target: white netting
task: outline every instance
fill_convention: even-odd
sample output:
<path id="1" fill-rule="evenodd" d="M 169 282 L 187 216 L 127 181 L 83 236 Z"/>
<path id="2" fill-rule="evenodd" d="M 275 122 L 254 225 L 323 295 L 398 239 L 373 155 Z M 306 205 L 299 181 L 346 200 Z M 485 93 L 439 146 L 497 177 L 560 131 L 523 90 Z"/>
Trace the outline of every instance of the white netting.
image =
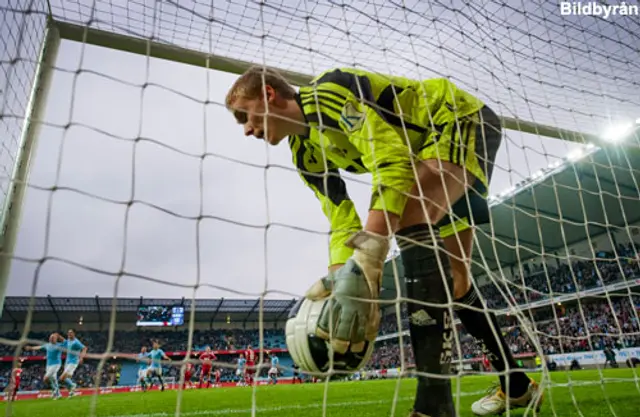
<path id="1" fill-rule="evenodd" d="M 130 50 L 133 39 L 104 37 L 102 47 L 62 40 L 36 156 L 33 161 L 13 263 L 8 295 L 185 298 L 187 331 L 162 339 L 178 352 L 228 337 L 222 329 L 251 323 L 264 331 L 232 334 L 244 342 L 279 343 L 288 300 L 270 310 L 254 297 L 280 298 L 300 296 L 314 277 L 326 271 L 327 226 L 314 198 L 297 179 L 286 147 L 273 150 L 240 139 L 241 131 L 224 108 L 223 97 L 236 76 L 160 60 L 148 55 L 135 55 L 108 49 Z M 446 77 L 483 100 L 501 115 L 596 135 L 619 123 L 634 123 L 640 116 L 639 16 L 562 16 L 556 2 L 517 2 L 331 1 L 20 1 L 0 5 L 0 135 L 0 185 L 5 205 L 47 17 L 58 22 L 310 75 L 341 65 L 414 78 Z M 617 344 L 619 360 L 640 356 L 636 291 L 638 227 L 638 135 L 617 147 L 586 147 L 509 130 L 505 134 L 491 186 L 493 224 L 479 229 L 472 273 L 489 309 L 498 313 L 509 347 L 531 368 L 537 355 L 552 355 L 560 366 L 569 366 L 567 353 L 595 351 L 576 355 L 584 365 L 598 366 L 598 371 L 573 378 L 597 384 L 615 378 L 638 381 L 634 373 L 608 374 L 599 370 L 603 363 L 599 352 L 608 344 Z M 292 413 L 317 408 L 330 415 L 351 403 L 384 413 L 410 406 L 412 390 L 391 384 L 379 393 L 386 401 L 334 396 L 331 387 L 312 399 L 279 397 L 270 402 L 239 396 L 236 412 Z M 62 310 L 55 321 L 49 309 L 58 302 L 39 298 L 32 304 L 14 305 L 3 313 L 5 356 L 12 356 L 19 336 L 41 339 L 81 313 L 86 322 L 99 313 L 84 313 L 90 304 Z M 133 354 L 148 335 L 132 337 L 125 305 L 99 301 L 101 330 L 84 331 L 96 352 L 110 355 L 84 371 L 106 385 L 111 354 Z M 362 380 L 411 369 L 412 352 L 402 355 L 397 330 L 406 330 L 406 318 L 390 313 L 383 322 L 380 341 Z M 547 412 L 558 416 L 575 411 L 588 415 L 590 392 L 545 374 L 553 389 Z M 481 350 L 461 329 L 457 348 L 457 368 L 477 372 Z M 364 219 L 371 190 L 365 180 L 346 175 L 350 193 Z M 489 379 L 473 383 L 456 373 L 460 405 L 464 409 Z M 255 298 L 226 310 L 194 299 L 223 297 Z M 626 416 L 629 410 L 613 411 L 620 397 L 598 388 L 606 414 Z M 233 410 L 233 406 L 193 405 L 181 396 L 177 411 Z M 40 310 L 50 312 L 50 323 L 22 323 Z M 385 287 L 391 287 L 398 277 L 389 266 Z M 133 409 L 115 415 L 152 413 Z M 225 356 L 227 375 L 231 377 L 233 367 Z M 99 405 L 112 406 L 102 396 Z"/>

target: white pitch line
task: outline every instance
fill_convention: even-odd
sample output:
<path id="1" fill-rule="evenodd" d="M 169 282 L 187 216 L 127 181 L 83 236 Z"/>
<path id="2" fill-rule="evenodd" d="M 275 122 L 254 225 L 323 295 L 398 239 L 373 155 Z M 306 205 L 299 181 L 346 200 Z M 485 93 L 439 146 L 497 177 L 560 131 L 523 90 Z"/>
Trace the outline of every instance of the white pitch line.
<path id="1" fill-rule="evenodd" d="M 210 416 L 252 413 L 252 408 L 243 409 L 227 408 L 228 409 L 208 410 L 204 410 L 185 412 L 179 413 L 179 416 L 189 417 Z M 275 412 L 291 410 L 302 410 L 322 408 L 322 404 L 307 404 L 303 405 L 276 406 L 272 407 L 256 407 L 256 412 Z M 343 407 L 353 405 L 359 406 L 376 405 L 388 403 L 392 403 L 392 399 L 387 400 L 353 401 L 348 402 L 332 403 L 327 403 L 327 408 Z M 161 413 L 108 416 L 104 417 L 172 417 L 176 415 L 175 413 L 159 412 Z M 413 399 L 413 397 L 398 397 L 399 401 L 409 400 Z"/>
<path id="2" fill-rule="evenodd" d="M 177 415 L 183 417 L 201 417 L 227 415 L 242 414 L 248 414 L 252 412 L 252 408 L 239 409 L 235 408 L 225 408 L 227 409 L 189 411 L 181 412 Z M 275 412 L 295 410 L 321 409 L 324 405 L 311 403 L 302 405 L 291 405 L 268 407 L 257 407 L 255 412 Z M 388 400 L 350 401 L 348 402 L 328 403 L 326 408 L 332 408 L 350 406 L 360 406 L 390 404 L 393 402 L 393 398 Z M 177 413 L 158 412 L 160 413 L 133 414 L 115 415 L 104 415 L 104 417 L 175 417 Z M 570 384 L 575 386 L 584 385 L 593 385 L 600 384 L 600 381 L 573 381 L 570 383 L 552 383 L 550 388 L 568 387 Z M 486 389 L 472 392 L 460 392 L 460 397 L 472 396 L 486 394 Z M 634 379 L 617 379 L 611 378 L 606 381 L 607 383 L 624 382 L 634 382 Z M 414 397 L 398 397 L 397 401 L 411 401 Z M 454 391 L 454 396 L 458 395 Z"/>
<path id="3" fill-rule="evenodd" d="M 228 409 L 208 410 L 204 410 L 185 412 L 180 412 L 178 416 L 189 417 L 214 416 L 223 415 L 251 413 L 253 408 L 244 409 L 226 408 Z M 266 407 L 257 407 L 255 412 L 275 412 L 293 410 L 299 410 L 318 409 L 324 406 L 321 404 L 306 404 L 304 405 L 297 405 Z M 348 402 L 328 403 L 327 408 L 343 407 L 356 405 L 357 406 L 378 405 L 392 403 L 393 399 L 387 400 L 351 401 Z M 110 416 L 103 417 L 175 417 L 176 413 L 159 412 L 161 413 L 133 414 Z M 487 391 L 484 390 L 473 392 L 461 392 L 459 396 L 467 396 L 483 394 Z M 408 401 L 413 400 L 413 396 L 409 397 L 398 397 L 397 401 Z"/>

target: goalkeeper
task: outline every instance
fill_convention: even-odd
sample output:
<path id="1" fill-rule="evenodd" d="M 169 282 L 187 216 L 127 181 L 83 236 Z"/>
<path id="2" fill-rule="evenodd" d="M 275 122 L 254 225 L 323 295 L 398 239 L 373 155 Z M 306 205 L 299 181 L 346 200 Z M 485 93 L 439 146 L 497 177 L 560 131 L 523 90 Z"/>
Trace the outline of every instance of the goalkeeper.
<path id="1" fill-rule="evenodd" d="M 507 377 L 500 375 L 501 385 L 497 391 L 474 403 L 471 410 L 480 415 L 500 414 L 508 408 L 527 406 L 536 396 L 538 386 L 520 371 L 501 334 L 493 313 L 486 313 L 470 278 L 470 262 L 475 224 L 489 222 L 487 190 L 502 133 L 499 118 L 478 99 L 459 89 L 446 79 L 415 80 L 376 74 L 354 69 L 336 69 L 323 73 L 297 92 L 278 72 L 255 66 L 240 76 L 227 94 L 226 104 L 246 133 L 276 146 L 288 135 L 294 163 L 305 184 L 313 190 L 331 224 L 329 276 L 318 281 L 308 290 L 306 297 L 313 300 L 334 295 L 334 303 L 326 303 L 318 321 L 316 335 L 330 341 L 337 353 L 363 351 L 366 342 L 374 342 L 380 318 L 376 300 L 379 296 L 383 267 L 389 248 L 389 236 L 395 234 L 402 256 L 407 294 L 410 320 L 410 335 L 419 377 L 414 409 L 414 416 L 455 416 L 449 378 L 436 377 L 448 374 L 453 344 L 452 318 L 447 303 L 458 302 L 457 314 L 469 332 L 483 345 L 492 364 L 498 372 L 510 371 Z M 354 173 L 372 173 L 373 190 L 364 230 L 338 169 Z"/>

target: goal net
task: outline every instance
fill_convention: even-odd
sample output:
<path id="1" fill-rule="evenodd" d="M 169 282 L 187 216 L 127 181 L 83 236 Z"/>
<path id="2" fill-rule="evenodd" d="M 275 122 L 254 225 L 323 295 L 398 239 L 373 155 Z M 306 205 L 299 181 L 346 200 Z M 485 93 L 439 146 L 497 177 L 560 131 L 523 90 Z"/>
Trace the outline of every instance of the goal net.
<path id="1" fill-rule="evenodd" d="M 331 1 L 9 0 L 0 5 L 0 185 L 2 199 L 0 277 L 1 302 L 21 295 L 26 301 L 2 309 L 2 383 L 9 385 L 11 368 L 27 356 L 25 347 L 45 343 L 49 333 L 97 319 L 91 334 L 93 362 L 85 368 L 89 388 L 128 378 L 126 365 L 109 375 L 112 358 L 132 361 L 140 347 L 137 341 L 157 336 L 137 333 L 123 310 L 133 298 L 182 299 L 186 319 L 178 350 L 188 352 L 222 338 L 230 359 L 218 359 L 224 382 L 243 385 L 235 375 L 236 350 L 258 340 L 254 348 L 273 349 L 283 337 L 285 310 L 269 310 L 267 301 L 300 298 L 315 278 L 326 272 L 330 231 L 320 205 L 298 177 L 287 146 L 271 147 L 242 137 L 242 129 L 225 108 L 224 96 L 238 75 L 254 65 L 277 69 L 295 86 L 304 85 L 321 72 L 338 67 L 353 67 L 371 72 L 415 79 L 446 78 L 481 99 L 500 116 L 504 132 L 488 192 L 491 223 L 477 226 L 470 272 L 487 314 L 494 313 L 513 356 L 545 392 L 545 415 L 635 416 L 629 405 L 640 392 L 633 359 L 640 358 L 638 236 L 640 90 L 639 6 L 620 3 L 617 8 L 594 2 Z M 190 392 L 160 399 L 161 409 L 153 410 L 134 400 L 126 410 L 110 397 L 93 390 L 90 415 L 149 416 L 175 408 L 177 415 L 298 415 L 302 413 L 402 415 L 413 405 L 415 366 L 410 342 L 400 250 L 394 248 L 385 267 L 381 306 L 384 316 L 371 361 L 342 389 L 326 373 L 310 391 L 277 391 L 263 395 L 261 385 L 235 389 L 211 403 Z M 495 370 L 483 360 L 490 353 L 456 320 L 451 377 L 459 415 L 471 415 L 470 407 L 498 377 Z M 342 174 L 360 217 L 365 220 L 371 196 L 371 176 Z M 95 298 L 96 306 L 65 307 L 72 323 L 56 307 L 56 296 L 64 306 L 73 297 Z M 182 359 L 167 365 L 172 387 L 179 387 L 185 374 Z M 281 378 L 289 383 L 294 374 L 284 345 Z M 42 379 L 44 362 L 23 367 L 33 381 Z M 222 311 L 223 299 L 254 299 Z M 38 415 L 37 403 L 10 405 Z M 37 311 L 51 311 L 49 322 L 34 320 Z M 35 381 L 26 390 L 49 389 Z M 257 380 L 267 383 L 266 371 Z M 373 384 L 370 379 L 393 379 Z"/>

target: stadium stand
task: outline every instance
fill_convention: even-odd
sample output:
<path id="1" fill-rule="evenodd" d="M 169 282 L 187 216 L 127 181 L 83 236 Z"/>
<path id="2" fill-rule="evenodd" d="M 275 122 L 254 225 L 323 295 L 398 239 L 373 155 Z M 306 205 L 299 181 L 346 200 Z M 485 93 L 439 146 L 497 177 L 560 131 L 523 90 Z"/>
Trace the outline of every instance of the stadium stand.
<path id="1" fill-rule="evenodd" d="M 618 190 L 636 190 L 631 178 L 618 176 L 615 183 L 607 179 L 609 175 L 599 166 L 606 166 L 606 154 L 592 154 L 592 164 L 574 164 L 572 169 L 544 175 L 516 185 L 521 191 L 500 198 L 510 198 L 510 205 L 495 201 L 491 208 L 493 218 L 518 220 L 495 223 L 491 233 L 479 233 L 473 273 L 488 307 L 497 311 L 499 322 L 512 351 L 521 357 L 596 350 L 609 346 L 619 348 L 640 347 L 638 312 L 640 297 L 635 292 L 640 284 L 640 269 L 637 243 L 633 241 L 629 226 L 640 222 L 640 211 L 624 209 L 623 215 L 618 201 L 606 199 L 583 203 L 580 207 L 570 202 L 601 195 L 618 194 Z M 28 312 L 32 312 L 29 339 L 44 340 L 51 331 L 75 327 L 79 338 L 89 346 L 92 353 L 102 353 L 106 350 L 112 308 L 117 312 L 112 347 L 97 379 L 100 386 L 109 384 L 108 367 L 114 363 L 119 369 L 117 384 L 128 385 L 135 379 L 136 363 L 128 358 L 153 338 L 159 339 L 164 350 L 181 359 L 188 348 L 186 327 L 164 329 L 135 327 L 135 314 L 140 305 L 183 305 L 186 317 L 190 317 L 191 300 L 166 300 L 135 298 L 58 298 L 48 297 L 7 297 L 0 323 L 0 387 L 6 384 L 16 349 L 16 342 L 21 336 Z M 255 300 L 206 299 L 195 301 L 195 317 L 192 350 L 198 350 L 209 344 L 217 352 L 223 380 L 232 380 L 236 349 L 259 345 L 259 310 L 262 306 L 264 348 L 281 350 L 281 366 L 290 367 L 292 363 L 285 350 L 283 330 L 287 315 L 296 300 Z M 406 313 L 402 311 L 399 320 L 391 303 L 386 309 L 376 348 L 367 370 L 400 368 L 404 356 L 405 368 L 410 368 L 413 358 L 408 342 Z M 43 363 L 36 353 L 20 351 L 24 369 L 21 389 L 36 390 L 42 388 Z M 382 298 L 390 301 L 397 297 L 395 285 L 402 276 L 402 269 L 395 253 L 385 267 Z M 461 328 L 458 333 L 459 349 L 453 349 L 458 361 L 480 362 L 481 350 Z M 99 361 L 87 360 L 77 371 L 76 377 L 81 387 L 95 386 Z M 167 368 L 168 376 L 178 376 L 179 367 Z M 534 193 L 537 201 L 545 201 L 544 207 L 532 203 Z M 581 187 L 575 187 L 576 174 L 582 178 Z M 559 185 L 564 187 L 562 195 L 553 193 Z M 607 222 L 596 222 L 607 212 Z M 399 333 L 405 335 L 402 340 L 402 355 Z M 600 181 L 588 180 L 596 175 Z M 565 225 L 558 218 L 569 220 Z"/>
<path id="2" fill-rule="evenodd" d="M 538 338 L 545 354 L 598 350 L 608 345 L 618 348 L 640 346 L 639 326 L 635 310 L 640 304 L 640 297 L 633 296 L 633 305 L 628 296 L 620 295 L 609 300 L 598 298 L 584 300 L 578 305 L 576 301 L 527 310 L 532 316 Z M 100 386 L 108 386 L 109 380 L 106 370 L 112 362 L 120 367 L 120 376 L 116 382 L 120 385 L 135 385 L 137 364 L 122 355 L 137 353 L 141 345 L 148 345 L 150 339 L 158 339 L 170 356 L 182 358 L 187 347 L 187 330 L 173 330 L 169 331 L 139 330 L 118 330 L 114 332 L 113 359 L 103 366 L 99 382 Z M 207 344 L 217 351 L 223 381 L 233 381 L 234 361 L 237 356 L 236 349 L 259 345 L 259 333 L 257 329 L 226 328 L 228 329 L 196 329 L 193 335 L 193 350 L 202 350 Z M 371 370 L 397 368 L 401 366 L 400 347 L 397 335 L 397 316 L 392 313 L 384 316 L 381 328 L 381 339 L 367 368 Z M 502 329 L 513 352 L 517 354 L 531 354 L 535 352 L 534 345 L 515 320 L 504 314 L 501 318 Z M 24 371 L 21 390 L 36 390 L 44 388 L 40 379 L 44 370 L 42 361 L 37 352 L 22 352 L 20 356 L 24 361 Z M 291 367 L 291 358 L 286 353 L 282 327 L 264 330 L 265 349 L 282 349 L 281 362 L 284 367 Z M 79 327 L 78 336 L 96 353 L 103 353 L 107 348 L 108 332 L 93 330 L 84 331 Z M 481 355 L 480 347 L 461 329 L 459 336 L 461 357 L 465 360 L 478 360 Z M 8 381 L 15 346 L 4 344 L 0 346 L 0 387 Z M 94 387 L 98 361 L 89 360 L 79 367 L 76 376 L 81 387 Z M 408 343 L 408 337 L 404 337 L 404 359 L 408 368 L 413 361 L 411 349 Z M 29 339 L 45 340 L 50 331 L 59 329 L 54 325 L 49 332 L 36 331 L 29 333 Z M 15 341 L 20 338 L 20 331 L 2 333 L 2 339 Z M 179 367 L 166 367 L 168 377 L 179 377 Z M 401 320 L 403 331 L 407 325 L 407 318 L 403 311 Z M 488 301 L 496 300 L 489 296 Z M 11 297 L 6 300 L 11 304 Z"/>

